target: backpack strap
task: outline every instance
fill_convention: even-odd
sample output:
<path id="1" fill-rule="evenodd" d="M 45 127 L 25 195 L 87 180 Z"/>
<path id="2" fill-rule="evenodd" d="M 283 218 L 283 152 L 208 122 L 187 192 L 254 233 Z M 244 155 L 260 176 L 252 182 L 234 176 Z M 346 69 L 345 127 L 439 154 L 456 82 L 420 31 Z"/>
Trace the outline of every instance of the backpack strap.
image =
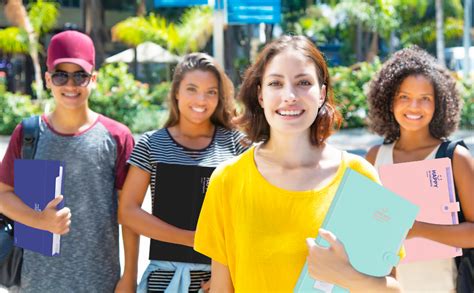
<path id="1" fill-rule="evenodd" d="M 453 158 L 455 149 L 457 145 L 460 145 L 468 149 L 468 148 L 464 141 L 460 139 L 461 140 L 445 141 L 440 145 L 440 146 L 436 154 L 435 158 L 442 158 L 446 157 L 451 159 L 451 164 L 453 164 Z M 465 218 L 463 212 L 462 206 L 461 205 L 460 210 L 458 213 L 459 221 L 461 223 L 465 221 Z M 454 186 L 455 190 L 455 193 L 456 201 L 460 202 L 456 186 Z M 454 170 L 453 172 L 453 177 L 454 175 Z"/>
<path id="2" fill-rule="evenodd" d="M 37 115 L 22 119 L 22 135 L 21 158 L 24 159 L 33 159 L 36 152 L 36 149 L 39 138 L 42 131 L 41 120 L 40 116 Z M 12 230 L 13 221 L 5 216 L 0 214 L 0 228 L 8 228 L 8 225 L 10 225 L 10 230 Z"/>
<path id="3" fill-rule="evenodd" d="M 453 158 L 455 149 L 458 144 L 468 149 L 467 145 L 465 144 L 463 140 L 459 140 L 449 141 L 449 140 L 443 142 L 440 146 L 436 154 L 435 158 L 440 158 L 447 157 L 451 159 L 451 164 L 453 164 Z M 468 254 L 474 254 L 474 249 L 470 248 L 471 249 L 462 249 L 462 256 L 456 257 L 455 260 L 457 267 L 459 268 L 461 262 L 461 258 L 464 257 L 468 258 Z M 459 223 L 465 222 L 465 218 L 463 212 L 462 206 L 461 205 L 458 213 Z M 456 201 L 460 202 L 456 186 L 454 185 Z M 454 178 L 454 171 L 453 173 L 453 180 Z"/>
<path id="4" fill-rule="evenodd" d="M 435 156 L 435 158 L 442 158 L 447 157 L 453 160 L 454 152 L 455 149 L 458 144 L 468 149 L 468 148 L 464 141 L 460 139 L 461 140 L 445 141 L 440 145 L 440 146 Z"/>
<path id="5" fill-rule="evenodd" d="M 442 158 L 447 157 L 446 154 L 447 148 L 449 144 L 451 141 L 447 140 L 449 141 L 446 141 L 442 142 L 438 149 L 436 153 L 435 158 Z"/>
<path id="6" fill-rule="evenodd" d="M 34 159 L 39 138 L 40 134 L 42 131 L 41 120 L 41 116 L 32 116 L 22 120 L 23 133 L 22 140 L 21 155 L 22 159 Z"/>

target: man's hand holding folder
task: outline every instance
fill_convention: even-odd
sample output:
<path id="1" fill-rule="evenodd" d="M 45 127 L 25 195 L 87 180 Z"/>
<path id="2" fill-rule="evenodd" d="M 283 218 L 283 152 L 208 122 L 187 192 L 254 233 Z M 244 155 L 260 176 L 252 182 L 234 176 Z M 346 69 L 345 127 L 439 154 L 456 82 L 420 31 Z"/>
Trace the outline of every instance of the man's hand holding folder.
<path id="1" fill-rule="evenodd" d="M 14 226 L 14 245 L 49 256 L 60 255 L 60 235 L 69 232 L 71 213 L 69 208 L 64 208 L 63 185 L 63 181 L 64 163 L 53 160 L 24 160 L 18 159 L 14 161 L 14 192 L 29 208 L 33 209 L 38 221 L 30 226 L 26 225 L 19 221 L 15 221 Z"/>
<path id="2" fill-rule="evenodd" d="M 43 211 L 39 212 L 40 214 L 40 222 L 37 228 L 48 231 L 54 234 L 64 235 L 69 232 L 71 221 L 71 212 L 69 208 L 65 207 L 57 211 L 57 207 L 63 199 L 62 194 L 49 202 L 46 206 Z"/>

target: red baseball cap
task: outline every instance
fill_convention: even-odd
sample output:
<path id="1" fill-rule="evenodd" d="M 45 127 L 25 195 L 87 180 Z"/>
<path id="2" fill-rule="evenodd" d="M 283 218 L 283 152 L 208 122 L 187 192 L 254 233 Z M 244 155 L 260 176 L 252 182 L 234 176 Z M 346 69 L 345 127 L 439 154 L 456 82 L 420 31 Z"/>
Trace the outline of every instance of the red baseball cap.
<path id="1" fill-rule="evenodd" d="M 68 30 L 57 34 L 52 37 L 52 38 L 48 48 L 47 61 L 47 66 L 49 71 L 53 71 L 56 66 L 61 63 L 71 63 L 76 64 L 83 68 L 85 71 L 90 73 L 94 69 L 95 63 L 95 51 L 92 39 L 87 35 L 77 31 Z"/>

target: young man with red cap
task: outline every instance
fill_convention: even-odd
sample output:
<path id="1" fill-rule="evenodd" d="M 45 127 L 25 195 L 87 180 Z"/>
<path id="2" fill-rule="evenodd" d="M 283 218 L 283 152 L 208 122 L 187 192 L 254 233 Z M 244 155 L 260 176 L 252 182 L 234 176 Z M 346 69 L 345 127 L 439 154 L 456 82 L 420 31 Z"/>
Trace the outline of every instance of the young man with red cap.
<path id="1" fill-rule="evenodd" d="M 62 199 L 62 196 L 51 201 L 43 211 L 35 211 L 23 203 L 14 193 L 14 160 L 21 158 L 22 132 L 22 124 L 18 125 L 13 133 L 6 153 L 0 168 L 0 213 L 14 220 L 35 228 L 61 234 L 61 252 L 59 257 L 48 257 L 28 250 L 24 250 L 20 291 L 26 292 L 113 292 L 116 288 L 133 290 L 136 285 L 136 264 L 133 268 L 133 262 L 128 263 L 123 277 L 118 285 L 120 274 L 117 212 L 118 196 L 123 184 L 127 171 L 127 161 L 134 145 L 133 137 L 127 127 L 91 110 L 88 106 L 88 99 L 96 83 L 95 62 L 95 52 L 92 40 L 86 35 L 76 31 L 66 31 L 53 36 L 48 48 L 47 63 L 48 71 L 45 75 L 47 88 L 51 90 L 56 105 L 54 111 L 41 116 L 40 134 L 34 159 L 65 161 L 63 188 L 65 207 L 59 210 L 55 209 Z M 130 241 L 129 232 L 124 230 L 124 244 Z M 136 256 L 125 256 L 136 260 Z"/>

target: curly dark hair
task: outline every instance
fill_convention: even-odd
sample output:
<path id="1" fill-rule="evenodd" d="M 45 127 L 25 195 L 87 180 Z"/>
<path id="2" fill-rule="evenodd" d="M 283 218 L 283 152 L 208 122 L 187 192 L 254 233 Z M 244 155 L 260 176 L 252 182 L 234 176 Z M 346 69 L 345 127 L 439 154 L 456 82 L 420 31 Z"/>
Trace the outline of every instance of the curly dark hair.
<path id="1" fill-rule="evenodd" d="M 424 50 L 416 46 L 412 46 L 396 52 L 384 63 L 379 73 L 371 80 L 368 93 L 368 99 L 369 111 L 368 115 L 369 121 L 369 129 L 374 132 L 384 137 L 384 144 L 391 143 L 400 138 L 400 127 L 391 110 L 392 108 L 393 99 L 396 95 L 403 80 L 409 76 L 414 75 L 421 75 L 430 80 L 434 88 L 435 96 L 435 111 L 432 119 L 429 125 L 429 129 L 432 136 L 439 139 L 445 139 L 457 128 L 460 118 L 460 111 L 462 107 L 462 101 L 456 86 L 456 81 L 451 75 L 448 70 L 438 65 L 436 59 Z"/>

